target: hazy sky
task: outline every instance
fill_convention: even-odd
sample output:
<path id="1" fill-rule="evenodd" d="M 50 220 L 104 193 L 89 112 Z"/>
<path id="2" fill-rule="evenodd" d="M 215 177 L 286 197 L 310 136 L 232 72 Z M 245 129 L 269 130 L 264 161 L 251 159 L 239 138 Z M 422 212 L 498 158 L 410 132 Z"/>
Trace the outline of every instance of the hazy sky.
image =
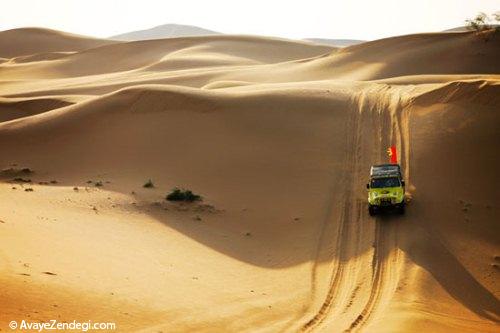
<path id="1" fill-rule="evenodd" d="M 0 30 L 29 26 L 37 26 L 100 37 L 106 37 L 125 32 L 147 28 L 167 23 L 189 24 L 229 34 L 254 34 L 278 36 L 292 38 L 335 38 L 374 39 L 417 32 L 439 31 L 462 25 L 465 19 L 474 15 L 480 11 L 491 13 L 500 10 L 500 0 L 343 0 L 305 0 L 301 1 L 289 0 L 254 0 L 250 1 L 228 0 L 178 0 L 174 1 L 150 0 L 1 0 L 0 21 Z"/>

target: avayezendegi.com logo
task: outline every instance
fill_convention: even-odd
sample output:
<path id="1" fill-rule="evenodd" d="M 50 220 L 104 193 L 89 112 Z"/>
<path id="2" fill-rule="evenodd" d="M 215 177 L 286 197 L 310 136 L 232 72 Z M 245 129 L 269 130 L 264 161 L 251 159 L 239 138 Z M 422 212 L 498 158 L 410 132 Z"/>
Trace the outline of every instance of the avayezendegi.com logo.
<path id="1" fill-rule="evenodd" d="M 94 322 L 90 321 L 84 322 L 79 322 L 75 320 L 71 322 L 59 322 L 56 320 L 50 320 L 46 322 L 32 322 L 28 321 L 24 320 L 18 321 L 10 321 L 9 326 L 12 330 L 19 331 L 36 331 L 41 332 L 45 330 L 47 331 L 56 330 L 72 330 L 85 332 L 93 330 L 116 330 L 116 323 L 112 322 Z"/>

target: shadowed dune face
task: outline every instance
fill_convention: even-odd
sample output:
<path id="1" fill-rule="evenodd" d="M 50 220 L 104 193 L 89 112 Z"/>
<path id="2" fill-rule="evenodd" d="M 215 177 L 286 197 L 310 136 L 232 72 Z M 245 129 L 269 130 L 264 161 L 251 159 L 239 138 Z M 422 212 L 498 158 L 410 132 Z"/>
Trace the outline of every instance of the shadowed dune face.
<path id="1" fill-rule="evenodd" d="M 73 104 L 71 96 L 66 97 L 66 96 L 58 98 L 56 95 L 55 97 L 25 99 L 5 98 L 7 99 L 0 98 L 0 122 L 3 122 L 15 119 L 34 115 Z"/>
<path id="2" fill-rule="evenodd" d="M 31 168 L 23 182 L 14 182 L 9 172 L 1 175 L 0 231 L 4 237 L 0 253 L 5 268 L 0 277 L 12 291 L 28 284 L 27 301 L 2 302 L 0 325 L 35 312 L 44 321 L 53 316 L 116 320 L 122 330 L 209 331 L 420 331 L 495 332 L 499 321 L 498 280 L 498 197 L 497 154 L 499 89 L 497 44 L 467 33 L 405 36 L 357 45 L 340 51 L 304 43 L 251 37 L 221 36 L 146 41 L 105 45 L 61 50 L 44 50 L 0 63 L 0 168 Z M 370 165 L 386 161 L 385 148 L 396 144 L 407 185 L 407 215 L 368 217 L 365 186 Z M 205 197 L 202 203 L 180 204 L 166 202 L 165 196 L 173 186 L 183 186 Z M 48 308 L 41 301 L 45 292 L 66 306 L 64 311 Z M 69 299 L 79 299 L 95 311 L 79 311 Z M 54 57 L 42 52 L 69 52 Z M 11 291 L 0 295 L 5 300 L 13 298 Z M 141 187 L 150 178 L 154 188 Z M 22 312 L 19 304 L 30 304 Z M 392 78 L 376 82 L 365 80 Z"/>

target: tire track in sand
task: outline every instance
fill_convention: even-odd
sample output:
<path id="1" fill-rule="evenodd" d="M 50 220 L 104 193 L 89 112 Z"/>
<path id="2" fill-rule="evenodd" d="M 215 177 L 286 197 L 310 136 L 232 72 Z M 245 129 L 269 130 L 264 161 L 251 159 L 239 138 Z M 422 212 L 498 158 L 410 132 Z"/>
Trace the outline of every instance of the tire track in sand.
<path id="1" fill-rule="evenodd" d="M 347 326 L 346 331 L 362 330 L 392 297 L 399 281 L 399 269 L 401 265 L 401 254 L 397 247 L 397 225 L 377 218 L 374 222 L 368 219 L 364 204 L 359 203 L 356 195 L 366 177 L 366 166 L 376 162 L 377 157 L 381 161 L 385 160 L 385 148 L 391 143 L 396 143 L 402 159 L 402 166 L 408 179 L 409 145 L 408 118 L 404 115 L 401 98 L 401 88 L 393 89 L 386 85 L 375 85 L 367 88 L 352 98 L 353 111 L 348 126 L 348 133 L 352 133 L 348 139 L 348 145 L 354 148 L 349 150 L 347 167 L 351 172 L 347 173 L 342 188 L 344 192 L 340 206 L 341 210 L 338 220 L 338 228 L 335 244 L 337 263 L 332 257 L 333 265 L 327 292 L 319 309 L 312 318 L 301 327 L 300 332 L 309 332 L 319 328 L 327 320 L 335 326 L 334 330 L 342 331 L 337 322 Z M 364 294 L 358 295 L 359 288 L 367 283 L 361 273 L 369 261 L 356 258 L 365 251 L 367 243 L 363 243 L 363 234 L 372 235 L 373 247 L 371 258 L 371 279 L 368 283 L 369 293 L 364 305 L 362 305 Z M 360 309 L 352 303 L 360 304 L 362 309 L 357 315 L 351 309 Z M 320 248 L 325 244 L 318 244 Z M 371 136 L 365 135 L 371 132 Z"/>
<path id="2" fill-rule="evenodd" d="M 389 220 L 377 217 L 375 225 L 374 247 L 372 259 L 372 275 L 371 290 L 367 301 L 364 307 L 360 313 L 345 332 L 359 331 L 368 325 L 370 321 L 382 307 L 380 303 L 388 303 L 393 295 L 399 281 L 399 270 L 401 266 L 402 255 L 397 246 L 397 223 L 393 223 Z M 377 124 L 381 127 L 381 133 L 389 132 L 389 135 L 382 136 L 390 139 L 386 142 L 382 139 L 380 142 L 380 150 L 386 152 L 383 148 L 395 143 L 400 153 L 400 163 L 405 173 L 405 179 L 409 184 L 409 116 L 408 111 L 404 109 L 401 97 L 401 91 L 396 91 L 394 97 L 390 91 L 388 91 L 388 96 L 384 96 L 383 101 L 390 102 L 382 108 L 383 112 L 387 113 L 381 123 Z"/>
<path id="3" fill-rule="evenodd" d="M 347 246 L 345 245 L 349 240 L 349 226 L 353 209 L 354 196 L 352 189 L 352 184 L 354 176 L 351 174 L 344 178 L 342 189 L 344 189 L 340 207 L 340 214 L 336 237 L 335 251 L 338 259 L 335 266 L 335 263 L 331 275 L 327 293 L 322 304 L 314 316 L 301 327 L 300 332 L 311 332 L 323 322 L 334 305 L 340 309 L 340 304 L 336 304 L 337 295 L 341 292 L 341 285 L 345 275 L 345 268 L 348 259 Z M 360 149 L 360 136 L 358 132 L 360 131 L 359 124 L 360 116 L 359 112 L 352 112 L 349 118 L 348 132 L 357 133 L 357 135 L 349 136 L 347 144 L 356 148 L 348 151 L 347 164 L 350 170 L 355 170 Z M 322 236 L 318 249 L 323 246 L 324 240 Z M 318 261 L 316 260 L 313 270 L 316 270 L 316 266 L 318 265 Z M 358 220 L 361 214 L 356 214 Z"/>

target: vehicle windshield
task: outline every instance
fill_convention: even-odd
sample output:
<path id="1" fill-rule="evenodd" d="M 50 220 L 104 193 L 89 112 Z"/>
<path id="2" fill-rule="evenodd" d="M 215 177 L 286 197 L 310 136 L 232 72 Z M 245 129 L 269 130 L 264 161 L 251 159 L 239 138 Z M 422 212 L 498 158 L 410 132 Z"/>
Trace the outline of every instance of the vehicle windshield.
<path id="1" fill-rule="evenodd" d="M 371 180 L 370 188 L 380 188 L 395 187 L 399 187 L 400 183 L 399 179 L 395 177 L 390 177 L 392 178 L 375 178 Z"/>

